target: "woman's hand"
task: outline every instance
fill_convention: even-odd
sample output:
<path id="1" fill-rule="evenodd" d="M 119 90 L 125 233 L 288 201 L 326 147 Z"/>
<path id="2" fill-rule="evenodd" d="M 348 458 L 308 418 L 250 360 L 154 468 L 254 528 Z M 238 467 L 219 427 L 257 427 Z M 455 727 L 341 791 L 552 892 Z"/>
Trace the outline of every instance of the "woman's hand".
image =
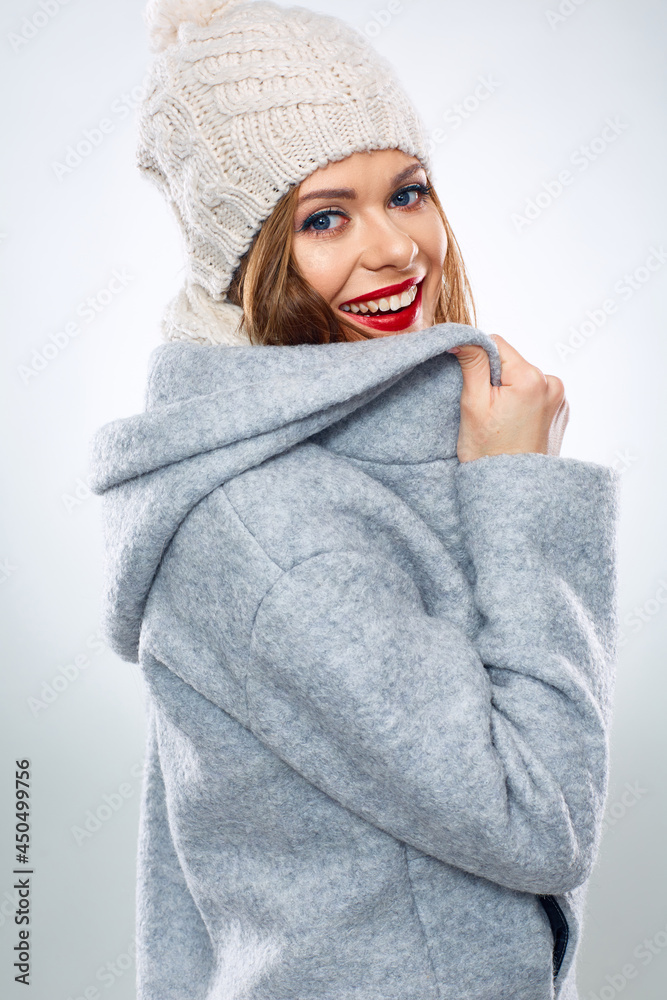
<path id="1" fill-rule="evenodd" d="M 544 374 L 535 366 L 530 364 L 502 337 L 492 335 L 501 358 L 501 387 L 491 386 L 489 357 L 485 349 L 477 345 L 461 345 L 453 352 L 461 365 L 463 384 L 460 405 L 461 417 L 457 449 L 458 461 L 465 462 L 491 455 L 526 453 L 559 454 L 563 436 L 569 417 L 569 405 L 565 397 L 564 386 L 560 378 Z"/>

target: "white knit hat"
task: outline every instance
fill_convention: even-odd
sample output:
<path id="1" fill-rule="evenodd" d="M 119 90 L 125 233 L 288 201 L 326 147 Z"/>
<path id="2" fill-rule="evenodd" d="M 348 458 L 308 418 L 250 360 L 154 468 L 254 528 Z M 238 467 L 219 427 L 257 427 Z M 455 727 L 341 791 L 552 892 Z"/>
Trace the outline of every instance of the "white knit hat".
<path id="1" fill-rule="evenodd" d="M 395 148 L 417 157 L 428 172 L 431 168 L 421 120 L 396 79 L 389 63 L 375 51 L 363 35 L 337 18 L 296 6 L 284 8 L 268 0 L 150 0 L 144 14 L 156 56 L 147 79 L 146 93 L 138 112 L 139 143 L 137 157 L 139 168 L 160 187 L 177 216 L 185 239 L 187 283 L 179 298 L 181 313 L 204 301 L 221 303 L 244 253 L 282 196 L 318 168 L 356 152 Z M 242 311 L 226 301 L 227 312 L 222 325 L 229 332 Z M 172 323 L 166 337 L 194 336 Z M 200 332 L 194 339 L 218 341 L 221 337 Z"/>

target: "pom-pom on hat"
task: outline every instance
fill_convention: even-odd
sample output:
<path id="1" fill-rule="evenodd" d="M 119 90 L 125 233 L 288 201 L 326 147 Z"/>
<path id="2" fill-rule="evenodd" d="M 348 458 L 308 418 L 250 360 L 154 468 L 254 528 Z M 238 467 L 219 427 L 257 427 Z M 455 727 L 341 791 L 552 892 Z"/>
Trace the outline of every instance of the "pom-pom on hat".
<path id="1" fill-rule="evenodd" d="M 238 264 L 280 198 L 318 168 L 358 151 L 396 148 L 417 157 L 429 171 L 429 156 L 421 120 L 397 81 L 389 63 L 375 51 L 363 35 L 339 19 L 297 6 L 285 8 L 268 0 L 149 0 L 144 16 L 156 56 L 149 71 L 144 98 L 138 112 L 139 142 L 137 156 L 139 168 L 161 189 L 178 217 L 185 241 L 188 284 L 198 284 L 216 301 L 223 300 Z"/>

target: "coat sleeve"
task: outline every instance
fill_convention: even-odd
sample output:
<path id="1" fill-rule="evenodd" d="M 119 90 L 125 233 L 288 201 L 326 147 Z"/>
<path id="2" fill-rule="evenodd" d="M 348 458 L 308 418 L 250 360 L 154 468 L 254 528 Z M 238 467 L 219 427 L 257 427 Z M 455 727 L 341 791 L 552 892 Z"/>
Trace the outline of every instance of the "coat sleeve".
<path id="1" fill-rule="evenodd" d="M 280 576 L 264 597 L 254 621 L 246 691 L 250 725 L 256 735 L 290 765 L 335 800 L 383 830 L 446 863 L 519 891 L 560 894 L 585 882 L 595 862 L 607 789 L 609 716 L 617 633 L 615 547 L 619 476 L 609 466 L 532 453 L 481 458 L 456 467 L 456 478 L 464 538 L 472 563 L 473 590 L 482 623 L 472 639 L 445 617 L 428 615 L 415 579 L 397 563 L 370 548 L 319 552 Z"/>

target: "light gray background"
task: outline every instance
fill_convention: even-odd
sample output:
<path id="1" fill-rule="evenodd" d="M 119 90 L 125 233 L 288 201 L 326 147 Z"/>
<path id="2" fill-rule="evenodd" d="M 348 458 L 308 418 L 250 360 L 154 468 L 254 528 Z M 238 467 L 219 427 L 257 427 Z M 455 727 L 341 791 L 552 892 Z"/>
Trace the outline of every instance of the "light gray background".
<path id="1" fill-rule="evenodd" d="M 0 552 L 0 607 L 3 618 L 2 776 L 0 814 L 0 992 L 5 998 L 29 995 L 13 983 L 13 759 L 32 760 L 32 1000 L 133 997 L 134 872 L 144 726 L 141 676 L 96 640 L 102 553 L 99 501 L 86 490 L 88 442 L 101 423 L 142 410 L 147 356 L 160 341 L 159 316 L 183 280 L 180 239 L 167 206 L 136 170 L 134 119 L 120 108 L 144 77 L 149 57 L 139 0 L 44 0 L 53 13 L 16 52 L 10 41 L 40 9 L 39 0 L 7 0 L 0 15 L 5 153 L 0 220 L 3 283 L 2 468 L 5 474 Z M 665 645 L 667 550 L 665 543 L 665 264 L 653 272 L 641 270 L 653 247 L 667 247 L 665 185 L 665 53 L 667 5 L 656 0 L 448 0 L 394 0 L 389 18 L 387 0 L 312 0 L 304 5 L 338 14 L 367 33 L 393 62 L 436 141 L 434 179 L 468 264 L 482 331 L 501 334 L 531 362 L 564 380 L 572 412 L 561 453 L 622 468 L 623 506 L 619 537 L 622 640 L 618 670 L 607 830 L 591 887 L 578 975 L 582 1000 L 664 1000 L 667 977 Z M 114 127 L 72 171 L 58 179 L 54 167 L 104 117 Z M 601 136 L 607 117 L 618 121 L 619 135 L 583 171 L 577 150 Z M 101 305 L 114 271 L 125 273 L 126 286 L 88 323 L 76 310 L 91 295 Z M 559 349 L 587 319 L 587 311 L 604 320 L 566 356 Z M 106 802 L 112 803 L 95 833 L 78 843 L 75 831 Z M 39 372 L 24 377 L 54 335 L 63 345 Z M 542 210 L 520 230 L 513 220 L 542 191 Z M 547 205 L 546 187 L 567 168 L 573 181 Z M 485 100 L 474 97 L 481 76 L 491 83 Z M 56 335 L 78 319 L 81 333 L 71 338 Z M 637 271 L 631 295 L 616 284 Z M 456 119 L 456 104 L 463 104 L 467 119 Z M 616 311 L 599 313 L 608 299 Z"/>

